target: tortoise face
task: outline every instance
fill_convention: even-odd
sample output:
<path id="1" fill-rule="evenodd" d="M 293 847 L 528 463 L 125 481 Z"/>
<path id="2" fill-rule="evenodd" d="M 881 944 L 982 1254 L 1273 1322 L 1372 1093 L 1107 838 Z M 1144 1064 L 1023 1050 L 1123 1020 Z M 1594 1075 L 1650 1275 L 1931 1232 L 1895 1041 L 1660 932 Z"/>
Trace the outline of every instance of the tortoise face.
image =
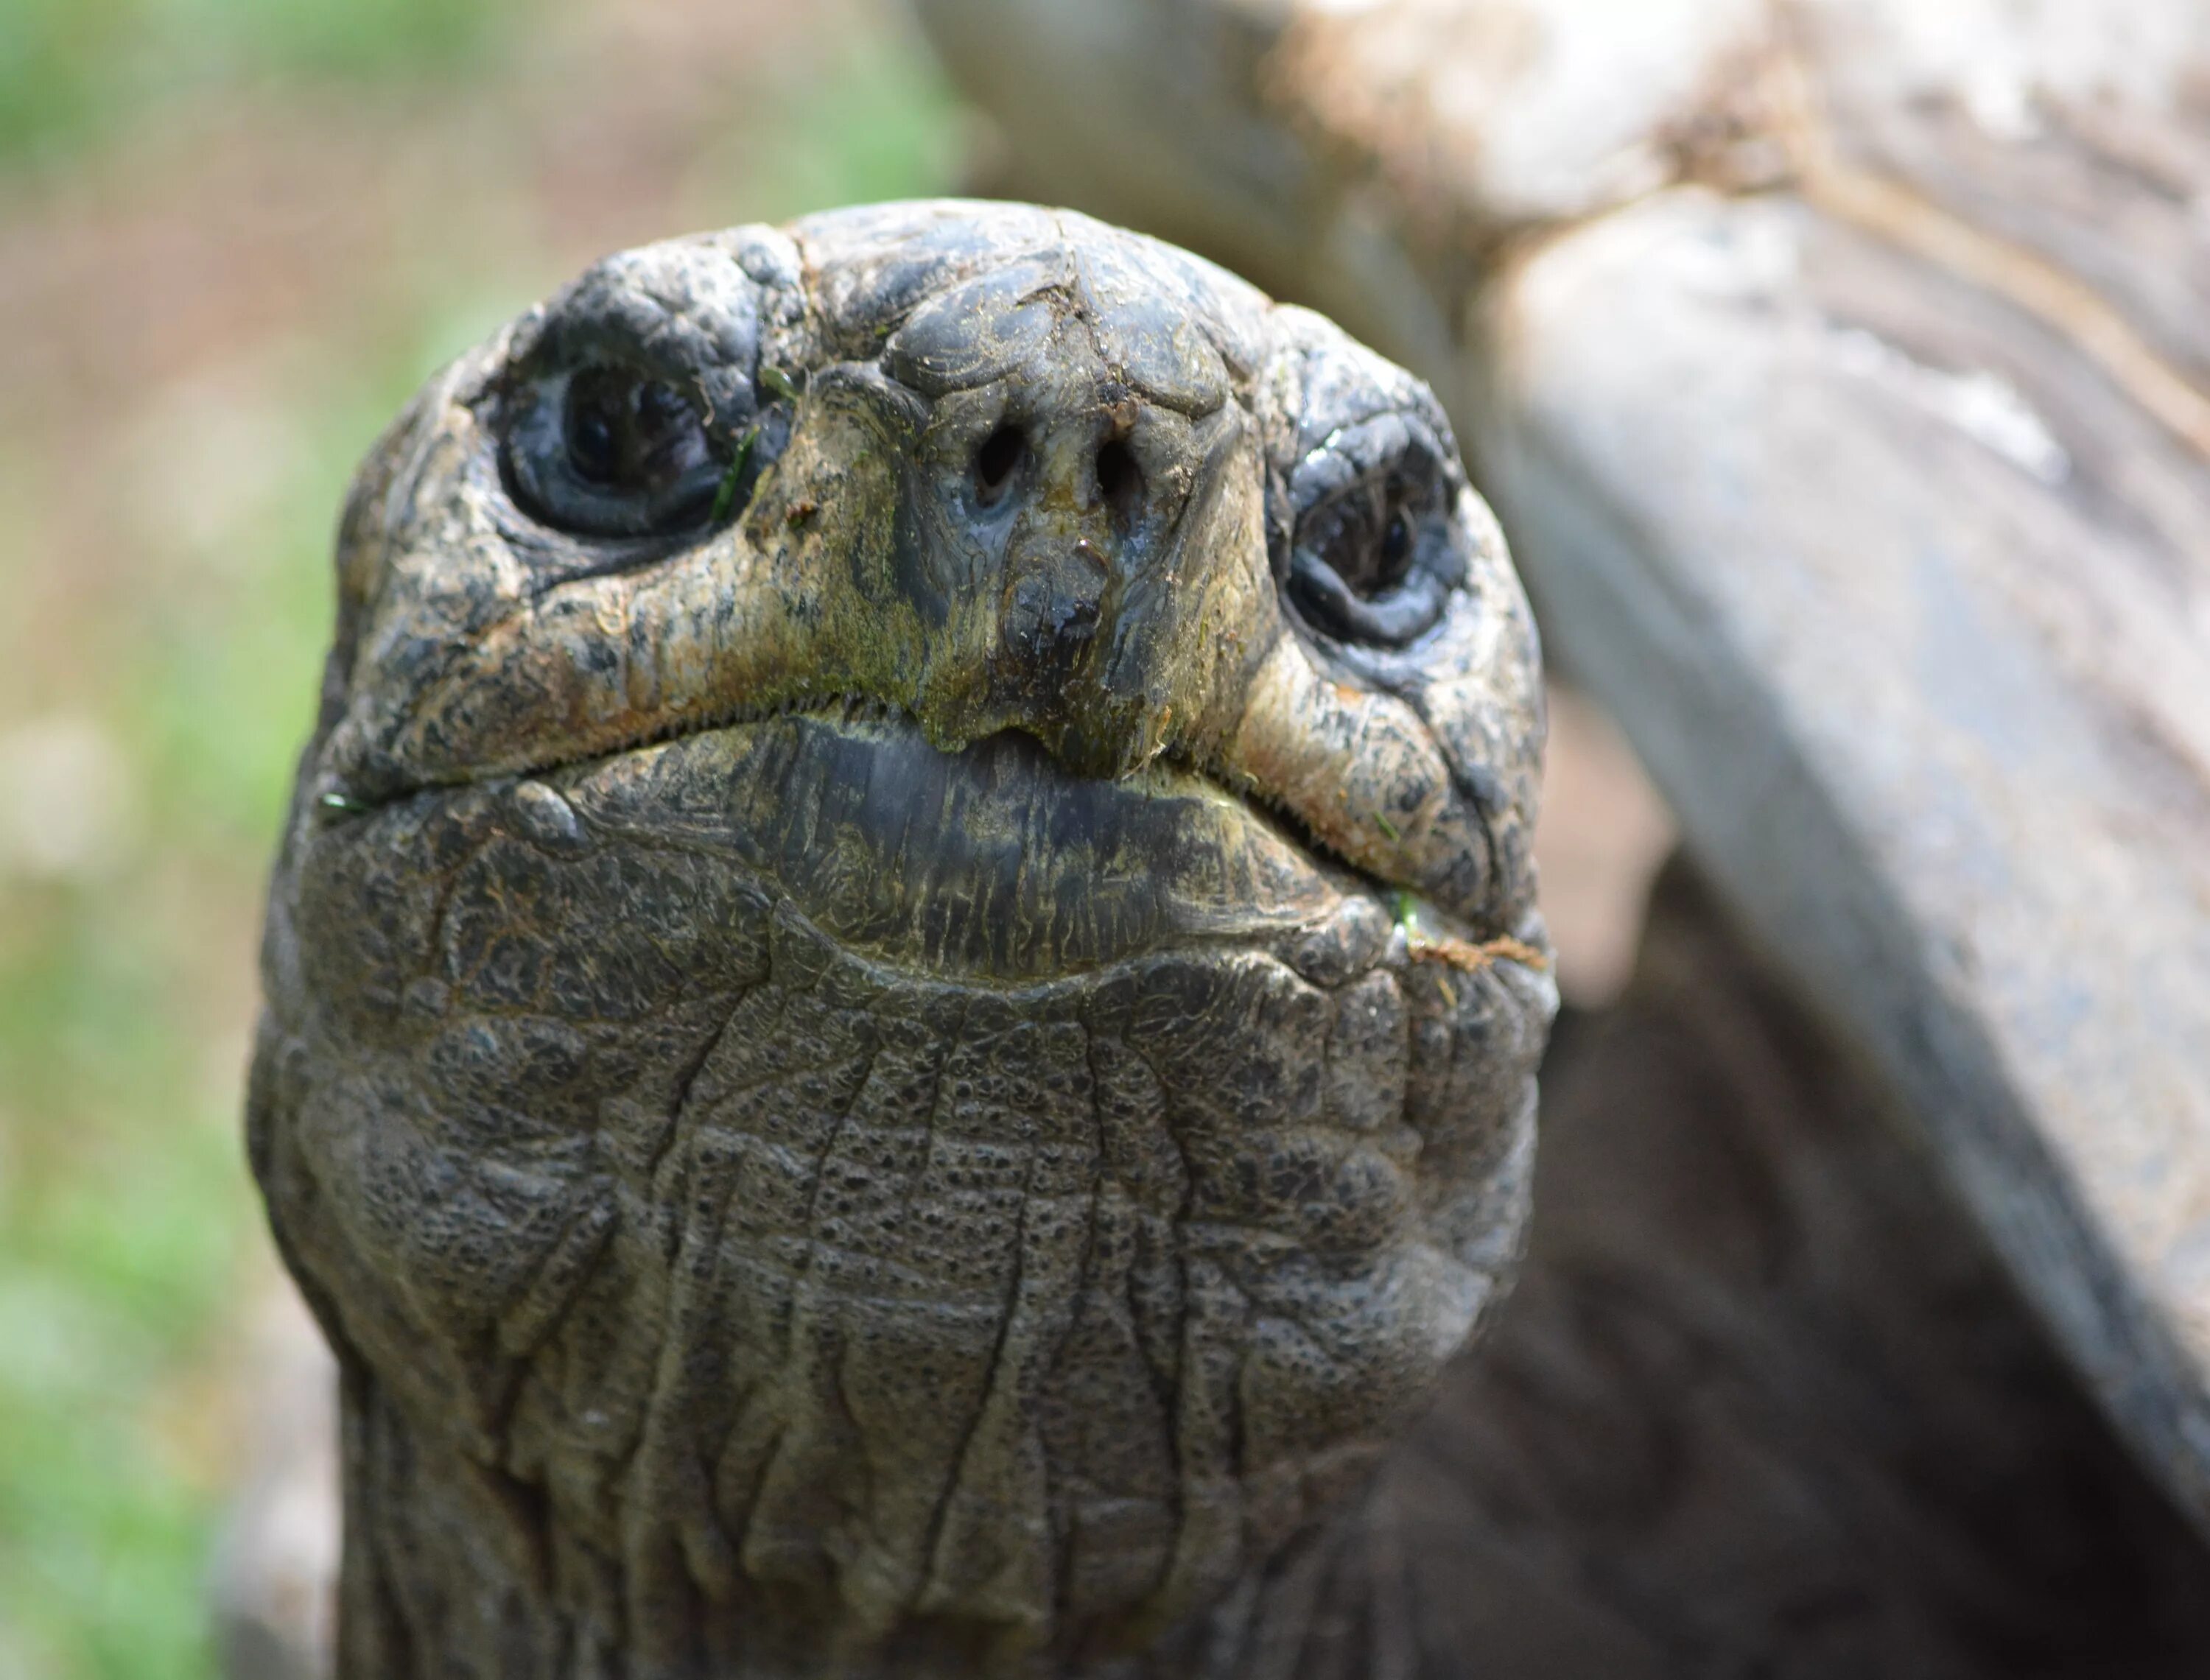
<path id="1" fill-rule="evenodd" d="M 1552 1006 L 1526 852 L 1540 729 L 1534 644 L 1525 603 L 1429 394 L 1330 327 L 1176 251 L 1076 217 L 1009 207 L 923 204 L 677 242 L 614 258 L 435 381 L 364 467 L 341 532 L 339 636 L 273 893 L 253 1138 L 278 1232 L 347 1364 L 355 1404 L 456 1454 L 536 1563 L 506 1583 L 571 1644 L 652 1654 L 652 1605 L 705 1602 L 709 1650 L 659 1653 L 676 1671 L 1084 1651 L 1150 1636 L 1212 1600 L 1355 1482 L 1469 1335 L 1518 1241 L 1536 1059 Z M 364 1428 L 348 1452 L 356 1518 L 415 1462 Z M 389 1552 L 426 1508 L 477 1495 L 426 1486 L 384 1502 Z"/>

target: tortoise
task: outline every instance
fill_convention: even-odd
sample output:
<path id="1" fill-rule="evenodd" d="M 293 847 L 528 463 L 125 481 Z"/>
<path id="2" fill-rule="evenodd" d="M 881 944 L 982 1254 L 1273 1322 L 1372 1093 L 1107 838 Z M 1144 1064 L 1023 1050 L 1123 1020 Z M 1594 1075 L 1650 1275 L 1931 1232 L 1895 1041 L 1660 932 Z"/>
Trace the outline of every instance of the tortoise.
<path id="1" fill-rule="evenodd" d="M 2204 656 L 2203 24 L 2176 0 L 1952 13 L 1842 0 L 1603 9 L 1555 0 L 923 0 L 945 61 L 1002 123 L 1009 184 L 1178 238 L 1344 321 L 1440 393 L 1206 265 L 1072 215 L 971 205 L 866 213 L 621 258 L 444 376 L 371 458 L 341 533 L 338 644 L 273 897 L 252 1135 L 276 1226 L 346 1370 L 347 1673 L 2193 1674 L 2210 1667 L 2210 1334 L 2201 1284 L 2210 1098 L 2210 659 Z M 1682 822 L 1630 995 L 1593 1017 L 1569 1010 L 1549 1056 L 1531 1228 L 1527 1078 L 1552 1003 L 1526 852 L 1540 733 L 1533 634 L 1444 411 L 1510 528 L 1551 649 L 1621 720 Z M 936 1090 L 948 1076 L 992 1116 L 940 1198 L 881 1199 L 939 1156 Z M 837 1125 L 803 1158 L 758 1115 L 784 1117 L 922 1110 L 922 1128 Z M 1035 1163 L 1096 1173 L 1079 1259 Z M 1039 1156 L 1035 1117 L 1085 1093 L 1099 1120 Z"/>
<path id="2" fill-rule="evenodd" d="M 1537 648 L 1527 603 L 1428 389 L 1329 323 L 1171 248 L 1064 212 L 925 202 L 673 241 L 611 258 L 437 376 L 375 448 L 350 491 L 338 539 L 338 623 L 271 889 L 248 1135 L 279 1245 L 340 1359 L 346 1519 L 337 1665 L 347 1677 L 1243 1672 L 1295 1630 L 1356 1495 L 1500 1297 L 1526 1220 L 1537 1064 L 1556 1003 L 1529 851 L 1543 733 Z"/>
<path id="3" fill-rule="evenodd" d="M 680 239 L 613 257 L 436 376 L 370 454 L 340 524 L 338 624 L 271 891 L 248 1135 L 278 1243 L 340 1359 L 346 1519 L 337 1667 L 341 1676 L 1187 1676 L 2190 1673 L 2210 1654 L 2210 1557 L 2117 1438 L 1874 1070 L 1738 931 L 1706 874 L 1681 864 L 1661 881 L 1636 989 L 1608 1012 L 1569 1014 L 1547 1061 L 1537 1181 L 1534 1077 L 1558 1002 L 1531 856 L 1544 726 L 1537 635 L 1510 559 L 1431 388 L 1330 323 L 1174 248 L 1065 210 L 938 201 Z"/>

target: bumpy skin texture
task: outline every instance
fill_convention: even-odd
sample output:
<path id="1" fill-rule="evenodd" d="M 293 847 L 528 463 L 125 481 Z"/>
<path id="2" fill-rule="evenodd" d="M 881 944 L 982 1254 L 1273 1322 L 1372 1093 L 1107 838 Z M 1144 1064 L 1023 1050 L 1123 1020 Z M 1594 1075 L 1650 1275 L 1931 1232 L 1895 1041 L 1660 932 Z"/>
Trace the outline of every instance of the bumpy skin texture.
<path id="1" fill-rule="evenodd" d="M 1537 1060 L 1554 1007 L 1528 855 L 1541 732 L 1535 634 L 1502 548 L 1426 388 L 1332 328 L 1176 250 L 1066 214 L 940 202 L 881 208 L 670 243 L 615 257 L 436 378 L 363 467 L 341 531 L 339 627 L 272 894 L 250 1135 L 277 1236 L 342 1361 L 347 1516 L 341 1643 L 346 1675 L 697 1676 L 1241 1671 L 1259 1659 L 1301 1553 L 1410 1418 L 1491 1305 L 1521 1241 Z M 674 419 L 675 466 L 629 497 L 585 393 L 647 382 Z"/>

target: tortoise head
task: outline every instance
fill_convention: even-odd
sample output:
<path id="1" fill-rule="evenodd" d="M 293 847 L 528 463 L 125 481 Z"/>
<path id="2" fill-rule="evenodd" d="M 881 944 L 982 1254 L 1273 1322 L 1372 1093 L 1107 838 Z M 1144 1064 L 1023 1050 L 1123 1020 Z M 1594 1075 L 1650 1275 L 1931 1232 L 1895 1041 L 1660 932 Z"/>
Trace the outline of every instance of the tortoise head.
<path id="1" fill-rule="evenodd" d="M 274 1222 L 347 1371 L 348 1660 L 383 1674 L 432 1649 L 619 1652 L 643 1673 L 935 1671 L 1075 1664 L 1196 1626 L 1350 1490 L 1471 1333 L 1517 1247 L 1531 1142 L 1532 1069 L 1553 1005 L 1527 852 L 1541 737 L 1536 645 L 1525 602 L 1430 394 L 1331 327 L 1176 250 L 1064 213 L 943 202 L 857 211 L 657 245 L 609 260 L 433 380 L 361 469 L 341 533 L 339 626 L 272 895 L 251 1134 Z"/>

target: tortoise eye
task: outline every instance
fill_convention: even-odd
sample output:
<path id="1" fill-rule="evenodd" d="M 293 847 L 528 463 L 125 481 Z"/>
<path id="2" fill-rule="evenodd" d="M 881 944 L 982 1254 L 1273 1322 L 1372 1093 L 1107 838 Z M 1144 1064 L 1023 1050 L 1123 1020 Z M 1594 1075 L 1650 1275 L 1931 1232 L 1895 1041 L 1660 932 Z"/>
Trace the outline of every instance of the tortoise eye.
<path id="1" fill-rule="evenodd" d="M 1404 515 L 1398 511 L 1392 513 L 1385 533 L 1382 552 L 1385 568 L 1400 569 L 1410 559 L 1411 542 L 1410 527 Z"/>
<path id="2" fill-rule="evenodd" d="M 1402 647 L 1440 619 L 1449 591 L 1444 579 L 1420 563 L 1423 547 L 1447 539 L 1441 532 L 1430 530 L 1440 519 L 1422 483 L 1394 473 L 1356 483 L 1308 509 L 1298 520 L 1292 540 L 1287 582 L 1289 596 L 1313 626 L 1343 640 Z"/>
<path id="3" fill-rule="evenodd" d="M 569 380 L 564 427 L 570 467 L 582 481 L 607 490 L 655 495 L 679 484 L 687 473 L 704 465 L 711 453 L 703 419 L 690 401 L 665 381 L 642 378 L 619 369 L 594 368 L 580 371 Z"/>
<path id="4" fill-rule="evenodd" d="M 542 523 L 584 536 L 637 536 L 672 533 L 706 522 L 728 463 L 726 447 L 715 440 L 697 405 L 674 383 L 631 367 L 610 364 L 589 365 L 545 378 L 531 388 L 507 439 L 504 461 L 516 500 Z"/>
<path id="5" fill-rule="evenodd" d="M 565 424 L 569 461 L 579 477 L 589 484 L 611 485 L 619 473 L 620 463 L 619 415 L 614 406 L 601 400 L 577 400 L 583 394 L 579 387 L 571 390 Z"/>

